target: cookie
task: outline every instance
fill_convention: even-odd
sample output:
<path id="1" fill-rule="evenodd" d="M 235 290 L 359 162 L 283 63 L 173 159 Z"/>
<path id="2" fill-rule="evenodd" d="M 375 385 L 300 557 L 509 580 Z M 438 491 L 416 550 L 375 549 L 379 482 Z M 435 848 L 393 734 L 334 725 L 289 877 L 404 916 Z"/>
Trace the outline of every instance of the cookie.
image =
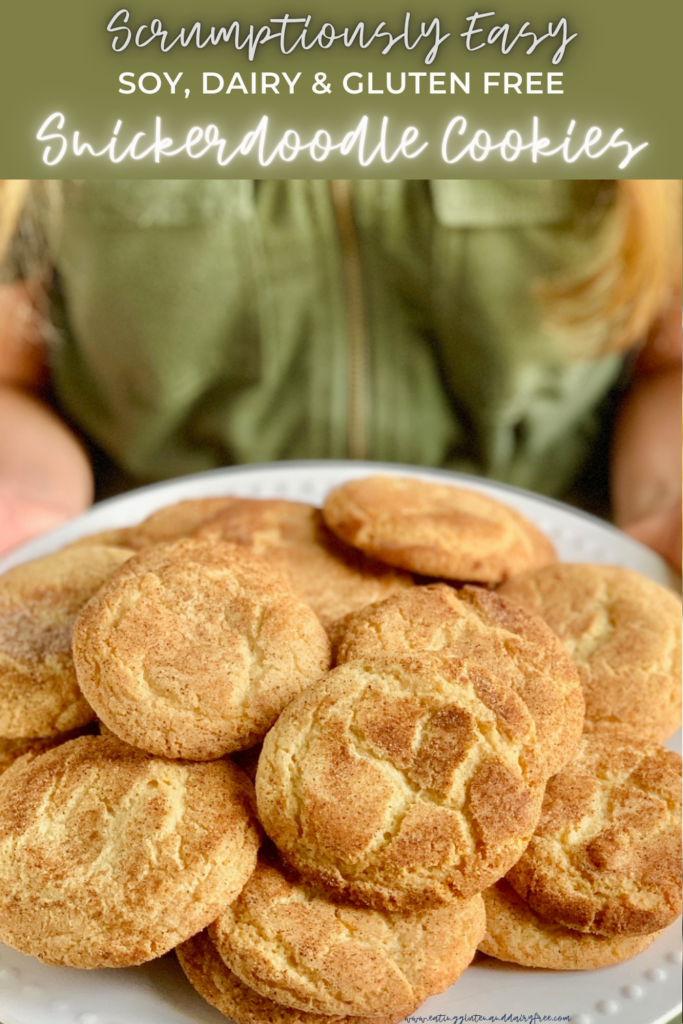
<path id="1" fill-rule="evenodd" d="M 128 966 L 156 958 L 208 925 L 240 891 L 254 868 L 260 838 L 253 814 L 253 788 L 242 772 L 227 760 L 204 765 L 164 761 L 103 737 L 91 736 L 70 741 L 28 762 L 19 761 L 4 774 L 0 788 L 0 940 L 47 963 L 87 968 Z"/>
<path id="2" fill-rule="evenodd" d="M 330 662 L 329 641 L 315 613 L 295 596 L 284 579 L 255 554 L 232 545 L 186 540 L 147 548 L 133 557 L 83 610 L 74 628 L 74 658 L 79 684 L 100 719 L 123 740 L 139 748 L 167 757 L 207 760 L 258 744 L 290 699 L 325 672 Z"/>
<path id="3" fill-rule="evenodd" d="M 20 758 L 32 759 L 47 751 L 73 739 L 86 735 L 99 735 L 99 724 L 96 720 L 82 727 L 53 737 L 21 739 L 13 740 L 0 738 L 0 776 L 6 771 Z"/>
<path id="4" fill-rule="evenodd" d="M 629 959 L 648 948 L 661 932 L 638 936 L 626 935 L 599 936 L 575 931 L 545 920 L 536 915 L 504 879 L 482 893 L 486 909 L 486 935 L 479 948 L 482 952 L 499 960 L 515 963 L 523 966 L 556 970 L 593 970 L 615 965 Z"/>
<path id="5" fill-rule="evenodd" d="M 383 562 L 420 574 L 469 582 L 498 583 L 518 574 L 554 561 L 556 557 L 552 544 L 536 527 L 511 508 L 482 494 L 457 487 L 410 478 L 376 476 L 348 482 L 332 491 L 325 501 L 323 513 L 326 524 L 341 539 Z"/>
<path id="6" fill-rule="evenodd" d="M 217 497 L 213 498 L 187 499 L 162 508 L 153 513 L 131 530 L 135 547 L 139 549 L 154 544 L 167 543 L 190 537 L 196 530 L 218 513 L 234 504 L 239 505 L 243 499 L 231 497 Z"/>
<path id="7" fill-rule="evenodd" d="M 95 543 L 125 546 L 137 551 L 154 544 L 165 543 L 189 537 L 201 526 L 223 509 L 233 503 L 239 503 L 240 499 L 227 497 L 217 498 L 187 499 L 162 508 L 153 513 L 140 523 L 133 526 L 106 530 L 81 538 L 68 547 L 88 545 Z"/>
<path id="8" fill-rule="evenodd" d="M 485 659 L 492 677 L 501 678 L 522 697 L 534 718 L 538 743 L 545 760 L 545 775 L 555 774 L 572 758 L 580 741 L 584 718 L 584 707 L 581 687 L 576 668 L 555 636 L 539 617 L 528 613 L 496 594 L 476 587 L 467 586 L 457 591 L 443 583 L 414 588 L 346 618 L 337 628 L 336 664 L 356 659 L 370 660 L 405 653 L 416 655 L 423 652 L 465 658 L 473 651 L 481 663 Z"/>
<path id="9" fill-rule="evenodd" d="M 562 641 L 578 667 L 586 703 L 586 726 L 590 729 L 612 721 L 629 725 L 647 739 L 661 743 L 681 725 L 681 600 L 674 593 L 638 574 L 620 567 L 577 564 L 562 564 L 548 567 L 506 584 L 500 592 L 543 618 Z"/>
<path id="10" fill-rule="evenodd" d="M 340 666 L 289 704 L 265 739 L 255 780 L 260 821 L 283 855 L 302 876 L 321 884 L 334 896 L 386 911 L 413 910 L 476 894 L 501 877 L 520 856 L 532 834 L 540 812 L 543 786 L 539 786 L 534 723 L 525 704 L 511 688 L 479 671 L 475 656 L 461 661 L 424 656 L 371 663 L 356 661 Z"/>
<path id="11" fill-rule="evenodd" d="M 229 969 L 219 955 L 207 933 L 203 931 L 177 948 L 176 953 L 182 969 L 193 987 L 206 1001 L 237 1024 L 400 1024 L 401 1017 L 381 1016 L 371 1018 L 323 1015 L 313 1014 L 282 1006 L 262 996 L 243 983 Z"/>
<path id="12" fill-rule="evenodd" d="M 81 727 L 96 717 L 78 688 L 71 650 L 72 629 L 76 617 L 82 608 L 119 566 L 131 556 L 131 551 L 106 546 L 92 546 L 87 548 L 66 550 L 20 565 L 0 577 L 0 737 L 11 739 L 50 737 Z"/>
<path id="13" fill-rule="evenodd" d="M 297 594 L 312 607 L 326 627 L 343 616 L 413 585 L 412 577 L 366 557 L 362 553 L 340 541 L 325 525 L 320 510 L 304 503 L 281 500 L 245 500 L 227 507 L 197 532 L 197 536 L 210 540 L 222 540 L 246 545 L 283 571 Z"/>
<path id="14" fill-rule="evenodd" d="M 270 1000 L 311 1013 L 373 1016 L 387 1013 L 401 1018 L 430 995 L 444 991 L 459 977 L 471 961 L 485 931 L 484 904 L 479 894 L 467 900 L 451 900 L 447 905 L 410 914 L 392 914 L 331 902 L 322 892 L 287 874 L 275 863 L 262 859 L 239 897 L 208 930 L 220 956 L 241 981 Z"/>
<path id="15" fill-rule="evenodd" d="M 121 547 L 130 549 L 132 551 L 138 547 L 135 543 L 134 528 L 130 528 L 123 527 L 109 529 L 87 535 L 65 546 L 63 551 L 96 545 L 111 547 Z"/>
<path id="16" fill-rule="evenodd" d="M 574 930 L 602 935 L 640 935 L 655 932 L 672 923 L 681 912 L 681 757 L 665 748 L 639 740 L 594 734 L 585 737 L 578 758 L 548 783 L 540 823 L 523 856 L 507 875 L 508 881 L 536 913 L 546 919 Z"/>
<path id="17" fill-rule="evenodd" d="M 45 738 L 9 740 L 0 738 L 0 776 L 6 771 L 21 757 L 32 759 L 74 737 L 74 732 L 50 738 Z"/>

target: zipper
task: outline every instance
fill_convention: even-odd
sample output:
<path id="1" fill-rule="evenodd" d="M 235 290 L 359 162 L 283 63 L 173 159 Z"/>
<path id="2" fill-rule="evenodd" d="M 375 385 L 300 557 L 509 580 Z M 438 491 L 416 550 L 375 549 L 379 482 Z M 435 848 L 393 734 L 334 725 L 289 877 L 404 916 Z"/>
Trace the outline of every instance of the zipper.
<path id="1" fill-rule="evenodd" d="M 366 457 L 367 444 L 366 403 L 367 349 L 362 273 L 358 236 L 353 211 L 350 180 L 330 180 L 329 184 L 332 203 L 340 239 L 341 246 L 347 313 L 346 319 L 348 346 L 348 454 L 351 459 L 362 459 Z"/>

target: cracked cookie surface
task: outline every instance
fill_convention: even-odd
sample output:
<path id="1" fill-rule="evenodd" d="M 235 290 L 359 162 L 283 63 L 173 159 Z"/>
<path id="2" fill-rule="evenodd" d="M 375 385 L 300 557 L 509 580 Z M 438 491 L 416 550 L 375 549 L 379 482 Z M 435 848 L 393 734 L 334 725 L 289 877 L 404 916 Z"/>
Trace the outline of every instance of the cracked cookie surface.
<path id="1" fill-rule="evenodd" d="M 523 698 L 535 722 L 537 741 L 545 762 L 544 771 L 547 776 L 555 774 L 571 759 L 579 744 L 584 723 L 584 702 L 577 670 L 558 639 L 539 617 L 523 610 L 492 592 L 469 586 L 456 590 L 442 583 L 414 588 L 405 594 L 399 594 L 344 619 L 337 625 L 336 664 L 358 659 L 370 660 L 396 655 L 429 653 L 466 659 L 472 653 L 481 665 L 485 662 L 492 678 L 501 679 Z"/>
<path id="2" fill-rule="evenodd" d="M 593 970 L 614 965 L 629 959 L 646 949 L 659 936 L 659 932 L 641 936 L 621 935 L 602 936 L 575 931 L 553 923 L 537 916 L 504 878 L 482 893 L 486 909 L 486 935 L 478 948 L 484 953 L 497 959 L 530 967 L 554 970 Z"/>
<path id="3" fill-rule="evenodd" d="M 600 935 L 639 935 L 657 931 L 672 923 L 681 912 L 681 756 L 624 732 L 619 738 L 614 732 L 587 734 L 578 757 L 548 783 L 539 824 L 525 852 L 507 875 L 508 881 L 538 915 L 566 927 Z"/>
<path id="4" fill-rule="evenodd" d="M 293 701 L 266 737 L 257 770 L 256 787 L 260 821 L 283 855 L 305 877 L 315 880 L 340 898 L 384 910 L 410 910 L 476 894 L 503 875 L 520 855 L 533 832 L 539 816 L 543 789 L 539 779 L 534 722 L 524 702 L 511 688 L 479 671 L 475 657 L 466 662 L 424 655 L 369 663 L 359 661 L 343 664 Z"/>
<path id="5" fill-rule="evenodd" d="M 581 564 L 560 564 L 542 569 L 506 583 L 498 592 L 542 617 L 562 641 L 578 668 L 586 704 L 586 728 L 591 729 L 614 723 L 628 725 L 646 739 L 661 743 L 681 725 L 681 599 L 673 592 L 634 572 L 618 567 Z"/>
<path id="6" fill-rule="evenodd" d="M 208 925 L 240 891 L 255 866 L 259 840 L 250 781 L 227 760 L 205 765 L 165 761 L 104 737 L 83 737 L 61 745 L 29 762 L 18 762 L 4 774 L 0 791 L 0 941 L 51 964 L 82 967 L 130 966 L 159 956 Z"/>
<path id="7" fill-rule="evenodd" d="M 272 860 L 261 858 L 245 889 L 208 930 L 212 940 L 227 966 L 247 985 L 276 1002 L 310 1012 L 343 1015 L 406 1014 L 432 994 L 444 991 L 460 976 L 470 962 L 484 933 L 484 908 L 480 895 L 466 900 L 453 900 L 444 906 L 406 914 L 393 914 L 332 902 L 322 891 L 299 879 Z"/>
<path id="8" fill-rule="evenodd" d="M 176 953 L 184 973 L 197 992 L 211 1005 L 238 1024 L 399 1024 L 403 1017 L 385 1015 L 373 1017 L 324 1015 L 310 1013 L 281 1005 L 261 995 L 242 982 L 228 967 L 219 955 L 207 932 L 202 932 L 178 947 Z"/>
<path id="9" fill-rule="evenodd" d="M 329 640 L 314 612 L 294 595 L 284 578 L 258 556 L 234 545 L 186 540 L 147 548 L 134 557 L 84 609 L 74 628 L 74 658 L 80 686 L 102 721 L 125 742 L 162 756 L 206 760 L 257 744 L 291 698 L 326 671 L 330 662 Z"/>

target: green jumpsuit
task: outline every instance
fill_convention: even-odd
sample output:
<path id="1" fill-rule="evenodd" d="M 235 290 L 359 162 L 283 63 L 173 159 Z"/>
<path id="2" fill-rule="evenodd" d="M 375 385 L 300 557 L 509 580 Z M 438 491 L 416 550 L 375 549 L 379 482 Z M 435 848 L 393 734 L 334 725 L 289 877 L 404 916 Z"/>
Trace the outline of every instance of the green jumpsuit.
<path id="1" fill-rule="evenodd" d="M 609 325 L 581 331 L 550 326 L 537 294 L 538 283 L 557 273 L 583 273 L 595 257 L 595 238 L 609 210 L 601 183 L 554 181 L 409 181 L 94 180 L 64 183 L 60 217 L 46 226 L 51 261 L 56 269 L 54 315 L 60 333 L 52 349 L 54 387 L 63 410 L 133 481 L 144 482 L 231 464 L 285 459 L 360 458 L 447 467 L 482 474 L 546 493 L 561 494 L 569 487 L 594 443 L 600 404 L 620 373 L 624 357 L 602 354 Z"/>

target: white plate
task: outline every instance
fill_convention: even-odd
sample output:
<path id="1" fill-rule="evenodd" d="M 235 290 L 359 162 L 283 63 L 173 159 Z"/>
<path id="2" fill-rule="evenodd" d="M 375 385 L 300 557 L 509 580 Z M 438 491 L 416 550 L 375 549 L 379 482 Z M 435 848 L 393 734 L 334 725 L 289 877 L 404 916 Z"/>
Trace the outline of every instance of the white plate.
<path id="1" fill-rule="evenodd" d="M 185 498 L 229 494 L 247 497 L 281 497 L 320 503 L 328 490 L 344 481 L 374 473 L 392 473 L 459 483 L 501 499 L 528 516 L 553 539 L 563 560 L 615 564 L 634 569 L 661 583 L 678 587 L 677 578 L 656 555 L 597 519 L 547 499 L 473 477 L 461 477 L 447 472 L 366 463 L 304 462 L 221 470 L 144 488 L 101 504 L 79 519 L 22 547 L 0 562 L 0 572 L 29 559 L 42 556 L 81 536 L 104 529 L 136 523 L 158 508 Z M 660 1024 L 680 1012 L 682 955 L 679 923 L 672 925 L 648 950 L 625 964 L 592 972 L 575 973 L 528 970 L 481 957 L 449 991 L 428 1000 L 419 1011 L 419 1019 L 454 1023 L 464 1019 L 506 1019 L 511 1020 L 560 1019 L 580 1024 L 607 1024 L 610 1017 L 621 1024 Z M 124 970 L 79 971 L 47 966 L 0 945 L 0 1020 L 6 1024 L 221 1024 L 226 1018 L 203 1002 L 187 984 L 172 955 L 142 967 Z M 672 745 L 680 749 L 680 733 Z"/>

